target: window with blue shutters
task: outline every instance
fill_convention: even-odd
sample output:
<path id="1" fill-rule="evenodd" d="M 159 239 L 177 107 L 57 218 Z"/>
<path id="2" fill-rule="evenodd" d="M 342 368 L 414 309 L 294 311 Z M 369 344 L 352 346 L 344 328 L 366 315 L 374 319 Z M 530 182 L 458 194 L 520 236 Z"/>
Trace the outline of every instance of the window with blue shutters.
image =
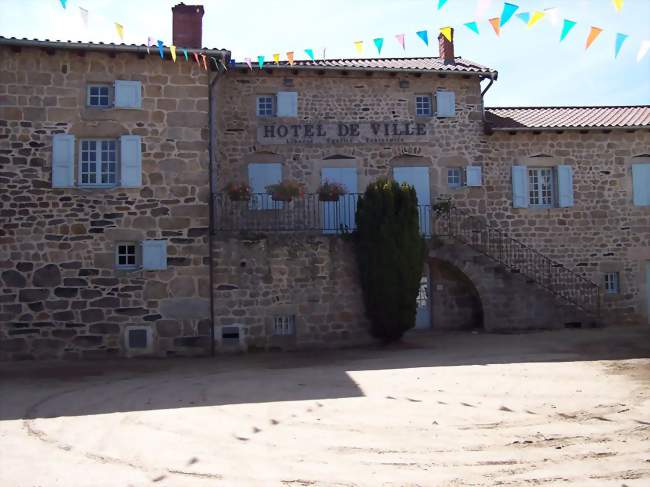
<path id="1" fill-rule="evenodd" d="M 80 140 L 79 177 L 78 181 L 80 186 L 115 185 L 117 180 L 117 165 L 116 144 L 116 140 L 92 139 Z"/>
<path id="2" fill-rule="evenodd" d="M 111 106 L 111 90 L 110 85 L 94 84 L 87 87 L 87 106 L 95 108 L 106 108 Z"/>
<path id="3" fill-rule="evenodd" d="M 432 103 L 432 95 L 416 95 L 415 99 L 416 109 L 416 116 L 423 117 L 428 117 L 432 116 L 433 112 Z"/>

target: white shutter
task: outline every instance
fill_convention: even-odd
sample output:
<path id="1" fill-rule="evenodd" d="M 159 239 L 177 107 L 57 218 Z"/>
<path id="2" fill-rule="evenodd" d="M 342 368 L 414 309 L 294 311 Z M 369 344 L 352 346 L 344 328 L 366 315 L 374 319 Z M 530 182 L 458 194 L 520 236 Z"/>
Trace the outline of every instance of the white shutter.
<path id="1" fill-rule="evenodd" d="M 114 84 L 114 106 L 117 108 L 141 108 L 141 83 L 138 81 L 134 81 L 116 80 Z"/>
<path id="2" fill-rule="evenodd" d="M 557 167 L 558 185 L 558 189 L 559 207 L 572 207 L 574 203 L 572 166 L 562 165 Z"/>
<path id="3" fill-rule="evenodd" d="M 282 165 L 279 163 L 252 163 L 248 164 L 249 183 L 254 196 L 251 200 L 250 207 L 259 209 L 282 208 L 282 202 L 273 202 L 270 195 L 266 195 L 266 187 L 270 185 L 280 183 L 282 178 Z M 256 196 L 255 193 L 261 193 Z"/>
<path id="4" fill-rule="evenodd" d="M 74 135 L 58 134 L 53 135 L 52 154 L 52 187 L 74 187 L 74 167 L 75 139 Z"/>
<path id="5" fill-rule="evenodd" d="M 134 135 L 127 135 L 120 137 L 121 176 L 121 185 L 125 187 L 138 187 L 142 185 L 142 170 L 141 137 Z"/>
<path id="6" fill-rule="evenodd" d="M 277 92 L 277 117 L 297 117 L 297 92 Z"/>
<path id="7" fill-rule="evenodd" d="M 452 91 L 437 91 L 436 94 L 436 111 L 437 117 L 442 118 L 451 117 L 455 117 L 456 114 L 455 109 L 455 93 Z"/>
<path id="8" fill-rule="evenodd" d="M 632 169 L 634 206 L 650 206 L 650 164 L 633 164 Z"/>
<path id="9" fill-rule="evenodd" d="M 513 203 L 513 208 L 528 208 L 528 181 L 527 166 L 512 165 L 512 181 Z"/>
<path id="10" fill-rule="evenodd" d="M 142 242 L 142 268 L 145 270 L 163 270 L 167 268 L 167 261 L 166 240 L 146 240 Z"/>
<path id="11" fill-rule="evenodd" d="M 466 185 L 472 187 L 478 187 L 482 186 L 482 166 L 466 166 Z"/>

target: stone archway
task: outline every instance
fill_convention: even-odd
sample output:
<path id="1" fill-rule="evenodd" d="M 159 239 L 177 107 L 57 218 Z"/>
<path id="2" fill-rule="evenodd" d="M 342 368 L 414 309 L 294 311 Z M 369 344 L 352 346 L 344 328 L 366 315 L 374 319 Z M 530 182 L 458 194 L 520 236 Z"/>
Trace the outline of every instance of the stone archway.
<path id="1" fill-rule="evenodd" d="M 484 328 L 484 317 L 483 304 L 478 290 L 472 280 L 460 269 L 448 261 L 439 258 L 431 257 L 429 261 L 431 290 L 431 311 L 432 329 L 439 330 L 475 330 Z"/>

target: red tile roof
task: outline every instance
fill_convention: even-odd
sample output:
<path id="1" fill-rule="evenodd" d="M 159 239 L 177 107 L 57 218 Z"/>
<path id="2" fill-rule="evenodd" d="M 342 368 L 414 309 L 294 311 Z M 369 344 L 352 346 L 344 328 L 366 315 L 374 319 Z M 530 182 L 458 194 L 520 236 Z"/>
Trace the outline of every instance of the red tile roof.
<path id="1" fill-rule="evenodd" d="M 445 64 L 440 57 L 418 57 L 414 58 L 371 58 L 349 59 L 318 59 L 314 61 L 308 60 L 297 60 L 291 65 L 286 61 L 282 61 L 278 64 L 268 61 L 264 63 L 264 68 L 283 68 L 298 69 L 302 68 L 348 70 L 379 71 L 423 72 L 455 72 L 465 74 L 476 74 L 492 78 L 497 76 L 497 71 L 491 69 L 460 57 L 455 57 L 455 64 Z M 247 68 L 247 64 L 238 62 L 235 67 L 242 68 Z M 258 65 L 256 61 L 252 61 L 252 68 L 257 69 Z"/>
<path id="2" fill-rule="evenodd" d="M 650 127 L 650 104 L 640 106 L 606 106 L 584 107 L 500 107 L 486 108 L 486 121 L 493 130 L 536 130 L 566 129 L 629 128 Z"/>

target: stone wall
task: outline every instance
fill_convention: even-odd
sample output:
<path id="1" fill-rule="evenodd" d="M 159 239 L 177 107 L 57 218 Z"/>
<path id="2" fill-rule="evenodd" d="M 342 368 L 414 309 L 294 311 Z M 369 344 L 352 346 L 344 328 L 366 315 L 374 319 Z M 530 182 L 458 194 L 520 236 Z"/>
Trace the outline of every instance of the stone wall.
<path id="1" fill-rule="evenodd" d="M 209 344 L 208 229 L 207 74 L 193 63 L 162 62 L 154 56 L 140 59 L 133 54 L 115 55 L 57 50 L 52 56 L 39 49 L 22 49 L 19 53 L 0 46 L 0 216 L 2 220 L 0 231 L 0 359 L 101 357 L 126 354 L 124 331 L 128 325 L 144 325 L 152 330 L 155 355 L 203 353 Z M 142 187 L 97 189 L 51 188 L 51 154 L 53 133 L 74 134 L 77 140 L 86 137 L 116 138 L 128 134 L 142 136 Z M 114 268 L 116 241 L 167 239 L 167 271 L 119 271 Z M 85 85 L 89 82 L 112 83 L 115 79 L 140 80 L 143 87 L 142 109 L 91 109 L 85 107 Z"/>

